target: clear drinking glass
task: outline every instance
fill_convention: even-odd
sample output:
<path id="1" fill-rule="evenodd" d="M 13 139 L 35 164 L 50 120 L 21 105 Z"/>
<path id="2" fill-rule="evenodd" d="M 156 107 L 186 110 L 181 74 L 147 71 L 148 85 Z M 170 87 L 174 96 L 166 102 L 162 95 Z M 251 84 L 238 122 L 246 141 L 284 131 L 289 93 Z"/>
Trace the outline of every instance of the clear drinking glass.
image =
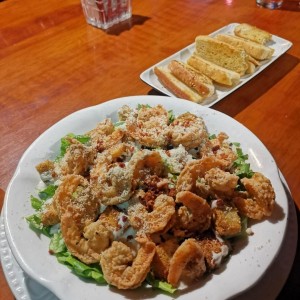
<path id="1" fill-rule="evenodd" d="M 132 11 L 131 0 L 81 0 L 83 10 L 87 23 L 88 23 L 94 26 L 102 29 L 106 29 L 110 27 L 131 17 L 132 15 Z"/>
<path id="2" fill-rule="evenodd" d="M 267 8 L 272 9 L 276 9 L 281 7 L 283 2 L 283 0 L 256 0 L 257 5 Z"/>

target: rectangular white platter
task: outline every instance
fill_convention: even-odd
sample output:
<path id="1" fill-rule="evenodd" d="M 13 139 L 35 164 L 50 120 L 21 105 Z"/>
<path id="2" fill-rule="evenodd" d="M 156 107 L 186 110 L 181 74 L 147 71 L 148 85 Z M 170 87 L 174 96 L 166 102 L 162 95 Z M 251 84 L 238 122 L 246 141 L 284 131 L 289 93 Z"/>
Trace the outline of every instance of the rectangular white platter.
<path id="1" fill-rule="evenodd" d="M 262 61 L 260 66 L 256 68 L 255 72 L 241 77 L 240 83 L 233 87 L 228 88 L 214 83 L 216 90 L 215 95 L 207 99 L 200 104 L 209 107 L 222 99 L 243 85 L 265 69 L 288 50 L 292 46 L 291 42 L 275 35 L 272 36 L 272 41 L 267 44 L 267 45 L 275 50 L 273 55 L 270 60 Z M 184 62 L 191 56 L 195 49 L 195 42 L 185 48 L 170 56 L 156 64 L 148 68 L 148 69 L 141 73 L 140 78 L 148 85 L 166 95 L 176 97 L 176 96 L 164 87 L 157 78 L 157 77 L 154 73 L 154 66 L 164 66 L 168 64 L 171 60 L 178 60 Z M 240 23 L 232 23 L 210 34 L 212 37 L 218 34 L 234 34 L 234 28 Z"/>

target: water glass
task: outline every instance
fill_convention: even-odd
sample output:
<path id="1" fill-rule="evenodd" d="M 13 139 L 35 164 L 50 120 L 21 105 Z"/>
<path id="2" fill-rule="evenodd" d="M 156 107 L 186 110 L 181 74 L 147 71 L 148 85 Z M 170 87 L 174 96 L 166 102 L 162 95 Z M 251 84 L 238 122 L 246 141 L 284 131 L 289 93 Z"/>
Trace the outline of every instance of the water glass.
<path id="1" fill-rule="evenodd" d="M 256 0 L 257 5 L 263 7 L 271 9 L 276 9 L 281 7 L 283 2 L 283 0 Z"/>
<path id="2" fill-rule="evenodd" d="M 81 0 L 83 10 L 87 23 L 102 29 L 106 29 L 110 27 L 131 17 L 132 15 L 132 11 L 131 0 Z"/>

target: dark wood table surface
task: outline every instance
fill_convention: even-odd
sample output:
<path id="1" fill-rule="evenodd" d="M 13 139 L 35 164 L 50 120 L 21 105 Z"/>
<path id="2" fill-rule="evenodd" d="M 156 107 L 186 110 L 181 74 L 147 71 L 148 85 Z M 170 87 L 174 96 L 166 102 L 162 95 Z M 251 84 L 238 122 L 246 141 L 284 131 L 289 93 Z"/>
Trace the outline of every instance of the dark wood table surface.
<path id="1" fill-rule="evenodd" d="M 212 107 L 229 115 L 249 128 L 266 146 L 274 157 L 290 188 L 296 206 L 300 207 L 300 64 L 300 18 L 299 1 L 286 1 L 280 10 L 270 10 L 258 7 L 254 0 L 205 0 L 201 1 L 191 0 L 133 0 L 133 17 L 128 21 L 106 32 L 86 24 L 82 11 L 80 0 L 50 0 L 46 1 L 30 0 L 6 0 L 0 2 L 0 194 L 0 208 L 2 207 L 4 194 L 20 158 L 25 150 L 39 135 L 56 122 L 74 111 L 118 97 L 149 94 L 154 96 L 159 94 L 140 80 L 140 73 L 154 64 L 192 43 L 197 35 L 210 33 L 230 23 L 250 23 L 292 42 L 294 46 L 261 73 L 249 82 Z M 279 298 L 290 299 L 300 299 L 300 275 L 299 254 L 297 254 L 293 269 Z M 1 268 L 0 275 L 0 299 L 13 299 L 13 295 L 10 291 Z"/>

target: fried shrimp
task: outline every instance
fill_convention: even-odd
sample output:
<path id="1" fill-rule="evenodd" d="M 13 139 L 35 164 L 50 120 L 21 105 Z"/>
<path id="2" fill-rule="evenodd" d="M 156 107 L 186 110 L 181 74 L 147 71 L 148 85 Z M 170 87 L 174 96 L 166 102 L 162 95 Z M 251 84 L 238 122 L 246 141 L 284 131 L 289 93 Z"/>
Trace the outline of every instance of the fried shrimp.
<path id="1" fill-rule="evenodd" d="M 179 246 L 177 241 L 174 237 L 158 245 L 156 245 L 156 252 L 152 262 L 152 269 L 156 277 L 161 279 L 166 280 L 169 272 L 170 263 L 171 259 L 178 247 Z"/>
<path id="2" fill-rule="evenodd" d="M 226 141 L 228 139 L 228 135 L 226 133 L 222 132 L 218 134 L 216 138 L 210 140 L 210 144 L 211 151 L 215 157 L 221 160 L 222 160 L 224 164 L 226 169 L 228 169 L 232 166 L 233 162 L 237 159 L 237 155 Z"/>
<path id="3" fill-rule="evenodd" d="M 155 253 L 155 244 L 145 238 L 138 238 L 137 240 L 140 246 L 135 257 L 133 249 L 122 242 L 114 241 L 110 247 L 101 253 L 100 262 L 103 271 L 104 277 L 108 283 L 120 289 L 133 289 L 141 285 L 148 273 Z"/>
<path id="4" fill-rule="evenodd" d="M 205 174 L 204 178 L 207 183 L 214 192 L 219 195 L 228 196 L 232 196 L 237 185 L 239 177 L 237 175 L 226 172 L 218 168 L 213 168 L 209 170 Z"/>
<path id="5" fill-rule="evenodd" d="M 59 208 L 61 231 L 66 245 L 71 254 L 77 257 L 82 261 L 88 264 L 99 261 L 100 255 L 99 257 L 100 252 L 107 248 L 110 242 L 111 234 L 99 221 L 95 222 L 99 208 L 99 203 L 92 195 L 88 181 L 79 175 L 69 175 L 64 178 L 55 195 L 55 202 Z"/>
<path id="6" fill-rule="evenodd" d="M 132 113 L 132 109 L 127 105 L 123 105 L 118 111 L 119 122 L 120 121 L 126 121 L 126 120 L 130 115 Z"/>
<path id="7" fill-rule="evenodd" d="M 172 286 L 177 286 L 182 275 L 186 275 L 192 279 L 200 278 L 206 270 L 205 262 L 202 250 L 197 240 L 191 238 L 187 239 L 178 247 L 170 261 L 169 271 L 168 275 L 167 280 Z M 186 274 L 184 274 L 185 272 L 186 269 Z"/>
<path id="8" fill-rule="evenodd" d="M 99 139 L 108 136 L 112 134 L 114 130 L 114 125 L 111 119 L 105 118 L 102 122 L 98 123 L 96 127 L 90 131 L 85 134 L 89 136 L 90 136 L 92 145 L 95 146 L 97 145 Z"/>
<path id="9" fill-rule="evenodd" d="M 126 119 L 126 127 L 128 131 L 132 138 L 144 146 L 153 148 L 156 147 L 162 147 L 168 145 L 168 134 L 169 130 L 168 123 L 168 112 L 160 105 L 156 105 L 158 106 L 152 107 L 142 106 L 137 113 L 132 112 Z"/>
<path id="10" fill-rule="evenodd" d="M 99 155 L 93 168 L 90 173 L 90 179 L 93 192 L 103 205 L 114 205 L 122 203 L 128 200 L 132 194 L 133 190 L 132 183 L 133 175 L 130 168 L 127 167 L 123 157 L 131 157 L 133 149 L 130 145 L 123 143 L 113 146 Z"/>
<path id="11" fill-rule="evenodd" d="M 211 209 L 209 205 L 206 200 L 188 191 L 185 191 L 177 193 L 176 198 L 176 202 L 184 204 L 178 210 L 177 215 L 178 213 L 179 226 L 184 229 L 191 231 L 202 232 L 206 230 L 210 227 L 212 214 Z"/>
<path id="12" fill-rule="evenodd" d="M 171 143 L 175 148 L 181 144 L 188 150 L 196 147 L 200 147 L 202 143 L 205 143 L 208 138 L 208 134 L 203 119 L 194 115 L 190 113 L 184 113 L 176 118 L 170 125 L 170 137 Z"/>
<path id="13" fill-rule="evenodd" d="M 114 131 L 109 135 L 98 138 L 96 148 L 98 152 L 101 152 L 108 149 L 113 146 L 119 143 L 121 143 L 125 133 L 124 132 L 122 129 L 117 129 Z"/>
<path id="14" fill-rule="evenodd" d="M 82 143 L 77 142 L 70 145 L 67 149 L 65 154 L 62 159 L 55 164 L 55 173 L 61 177 L 69 174 L 84 175 L 87 171 L 89 167 L 93 162 L 95 154 L 95 152 L 92 148 L 84 146 Z"/>
<path id="15" fill-rule="evenodd" d="M 155 200 L 152 212 L 148 212 L 145 206 L 139 202 L 139 200 L 135 198 L 130 204 L 128 211 L 128 215 L 131 226 L 136 229 L 141 233 L 146 234 L 150 234 L 161 231 L 167 226 L 172 217 L 175 212 L 175 203 L 173 198 L 168 196 L 164 194 L 160 194 Z"/>
<path id="16" fill-rule="evenodd" d="M 151 151 L 146 149 L 139 151 L 135 153 L 134 154 L 129 162 L 128 169 L 129 167 L 130 171 L 133 175 L 133 179 L 134 179 L 137 184 L 139 182 L 137 181 L 142 181 L 150 174 L 155 174 L 159 176 L 163 175 L 165 169 L 163 161 L 159 153 L 155 151 Z"/>
<path id="17" fill-rule="evenodd" d="M 158 152 L 147 150 L 142 150 L 138 151 L 133 154 L 134 149 L 131 145 L 123 143 L 114 146 L 101 154 L 97 159 L 97 163 L 90 173 L 93 190 L 103 205 L 113 205 L 120 204 L 128 200 L 132 195 L 137 185 L 144 180 L 146 176 L 153 173 L 156 174 L 162 174 L 164 167 L 162 159 Z M 129 162 L 122 162 L 123 157 L 128 157 Z"/>
<path id="18" fill-rule="evenodd" d="M 181 191 L 190 191 L 195 192 L 196 190 L 196 182 L 198 178 L 203 178 L 206 172 L 211 169 L 217 167 L 223 169 L 224 165 L 223 161 L 213 156 L 208 156 L 202 158 L 198 160 L 193 160 L 187 163 L 177 179 L 176 189 L 178 192 Z"/>
<path id="19" fill-rule="evenodd" d="M 274 190 L 271 183 L 269 179 L 262 174 L 257 172 L 250 178 L 246 178 L 240 179 L 245 188 L 247 192 L 245 197 L 235 197 L 233 200 L 240 213 L 250 218 L 260 220 L 265 216 L 270 216 L 274 207 L 275 201 L 275 195 Z"/>

